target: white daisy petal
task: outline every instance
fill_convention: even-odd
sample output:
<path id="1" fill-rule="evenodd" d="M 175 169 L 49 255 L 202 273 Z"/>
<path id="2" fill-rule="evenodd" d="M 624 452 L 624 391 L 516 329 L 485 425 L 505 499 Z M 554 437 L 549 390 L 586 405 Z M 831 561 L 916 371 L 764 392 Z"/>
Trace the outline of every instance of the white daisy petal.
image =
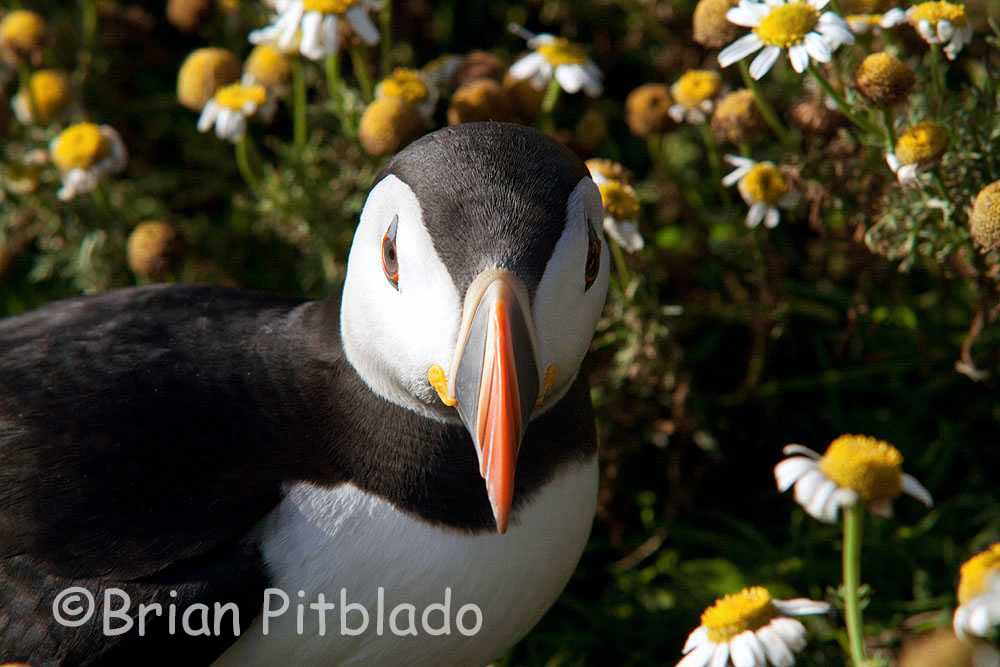
<path id="1" fill-rule="evenodd" d="M 856 505 L 859 499 L 857 493 L 852 490 L 840 487 L 828 501 L 823 513 L 825 521 L 829 523 L 836 523 L 840 508 L 845 507 L 852 507 Z"/>
<path id="2" fill-rule="evenodd" d="M 785 446 L 782 451 L 786 455 L 800 455 L 805 456 L 814 460 L 819 460 L 822 456 L 812 449 L 799 444 L 792 443 Z"/>
<path id="3" fill-rule="evenodd" d="M 545 61 L 544 57 L 539 53 L 530 53 L 517 61 L 509 68 L 509 72 L 513 78 L 520 80 L 532 78 L 540 71 L 542 65 Z"/>
<path id="4" fill-rule="evenodd" d="M 751 228 L 754 228 L 758 226 L 764 218 L 768 210 L 768 206 L 760 201 L 752 205 L 749 210 L 746 219 L 746 225 Z"/>
<path id="5" fill-rule="evenodd" d="M 807 69 L 809 61 L 809 54 L 806 48 L 803 44 L 796 44 L 789 48 L 788 53 L 791 64 L 794 70 L 798 73 L 802 73 Z"/>
<path id="6" fill-rule="evenodd" d="M 567 93 L 574 94 L 580 91 L 583 86 L 585 75 L 582 68 L 578 65 L 562 65 L 555 68 L 555 76 L 560 85 Z"/>
<path id="7" fill-rule="evenodd" d="M 769 207 L 765 216 L 764 223 L 765 227 L 769 229 L 775 228 L 780 223 L 780 213 L 778 209 L 774 207 Z"/>
<path id="8" fill-rule="evenodd" d="M 879 25 L 883 28 L 891 28 L 904 23 L 907 19 L 906 11 L 900 8 L 894 8 L 883 14 Z"/>
<path id="9" fill-rule="evenodd" d="M 352 7 L 347 11 L 345 15 L 355 33 L 368 45 L 373 45 L 379 42 L 379 33 L 377 28 L 365 9 L 359 4 Z"/>
<path id="10" fill-rule="evenodd" d="M 806 473 L 795 485 L 794 495 L 797 502 L 802 506 L 806 506 L 812 498 L 816 491 L 823 482 L 827 480 L 826 476 L 817 468 Z"/>
<path id="11" fill-rule="evenodd" d="M 728 21 L 737 25 L 750 28 L 757 26 L 768 13 L 766 6 L 756 3 L 751 4 L 742 4 L 727 11 L 726 16 Z"/>
<path id="12" fill-rule="evenodd" d="M 325 54 L 322 48 L 322 28 L 323 14 L 313 11 L 305 14 L 301 22 L 301 37 L 299 49 L 302 54 L 308 58 L 315 60 L 323 58 Z"/>
<path id="13" fill-rule="evenodd" d="M 721 67 L 727 67 L 758 51 L 764 47 L 764 43 L 756 34 L 751 32 L 730 44 L 721 51 L 718 55 L 718 61 Z"/>
<path id="14" fill-rule="evenodd" d="M 684 657 L 681 661 L 677 663 L 676 667 L 707 667 L 713 656 L 715 651 L 716 645 L 710 642 L 707 642 L 700 645 Z"/>
<path id="15" fill-rule="evenodd" d="M 814 460 L 800 456 L 796 456 L 784 460 L 775 466 L 774 473 L 779 491 L 785 492 L 808 471 L 816 468 L 816 464 Z"/>
<path id="16" fill-rule="evenodd" d="M 700 626 L 690 633 L 682 650 L 682 653 L 686 654 L 708 641 L 707 630 L 704 626 Z"/>
<path id="17" fill-rule="evenodd" d="M 768 46 L 761 51 L 753 60 L 750 67 L 750 74 L 754 80 L 758 80 L 767 74 L 779 57 L 781 52 L 781 48 L 776 46 Z"/>
<path id="18" fill-rule="evenodd" d="M 760 640 L 765 650 L 767 658 L 774 667 L 792 667 L 794 664 L 794 656 L 792 652 L 778 633 L 771 627 L 767 626 L 757 631 L 757 636 Z"/>
<path id="19" fill-rule="evenodd" d="M 726 643 L 715 645 L 715 650 L 710 663 L 710 667 L 726 667 L 728 663 L 730 655 L 729 645 Z"/>
<path id="20" fill-rule="evenodd" d="M 811 4 L 815 9 L 819 11 L 825 8 L 829 4 L 830 0 L 809 0 L 809 4 Z"/>
<path id="21" fill-rule="evenodd" d="M 806 598 L 796 598 L 785 600 L 771 600 L 777 610 L 783 614 L 795 616 L 825 614 L 829 612 L 831 608 L 828 603 L 821 601 L 813 600 Z"/>
<path id="22" fill-rule="evenodd" d="M 823 520 L 825 516 L 823 512 L 827 504 L 827 502 L 833 495 L 837 489 L 837 485 L 832 481 L 828 479 L 824 479 L 815 490 L 808 502 L 804 507 L 807 513 L 816 518 Z"/>
<path id="23" fill-rule="evenodd" d="M 806 630 L 803 624 L 797 620 L 783 617 L 780 617 L 773 620 L 769 625 L 793 652 L 801 651 L 806 645 Z"/>
<path id="24" fill-rule="evenodd" d="M 814 32 L 810 32 L 805 37 L 805 47 L 808 53 L 813 59 L 823 63 L 827 63 L 831 60 L 832 56 L 830 45 L 818 34 Z"/>
<path id="25" fill-rule="evenodd" d="M 668 110 L 668 114 L 675 122 L 679 123 L 683 122 L 685 115 L 686 108 L 682 105 L 678 104 L 673 104 Z"/>
<path id="26" fill-rule="evenodd" d="M 904 473 L 902 476 L 902 491 L 910 495 L 929 507 L 933 507 L 933 500 L 931 495 L 927 489 L 917 480 L 913 476 Z"/>
<path id="27" fill-rule="evenodd" d="M 757 667 L 758 664 L 754 653 L 748 645 L 747 634 L 752 636 L 752 632 L 747 631 L 741 634 L 732 639 L 730 643 L 731 659 L 734 667 Z"/>

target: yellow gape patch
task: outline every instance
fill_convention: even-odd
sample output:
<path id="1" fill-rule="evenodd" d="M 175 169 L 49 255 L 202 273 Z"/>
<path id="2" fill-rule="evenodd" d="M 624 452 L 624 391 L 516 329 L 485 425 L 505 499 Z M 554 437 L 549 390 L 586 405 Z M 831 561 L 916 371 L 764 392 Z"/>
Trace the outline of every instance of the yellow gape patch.
<path id="1" fill-rule="evenodd" d="M 452 407 L 457 406 L 457 400 L 449 396 L 447 375 L 442 367 L 435 364 L 429 368 L 427 375 L 429 384 L 435 389 L 441 402 L 447 406 Z"/>

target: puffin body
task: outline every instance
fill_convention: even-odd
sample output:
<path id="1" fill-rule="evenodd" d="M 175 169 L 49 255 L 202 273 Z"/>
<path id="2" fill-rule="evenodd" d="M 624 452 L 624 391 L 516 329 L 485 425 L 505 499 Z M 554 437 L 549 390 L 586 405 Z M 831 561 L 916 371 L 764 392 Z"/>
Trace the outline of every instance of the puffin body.
<path id="1" fill-rule="evenodd" d="M 34 665 L 199 664 L 240 665 L 484 665 L 528 632 L 558 596 L 574 569 L 589 534 L 597 493 L 596 436 L 585 374 L 579 370 L 607 292 L 608 255 L 601 234 L 600 196 L 579 160 L 529 128 L 493 123 L 457 126 L 425 137 L 394 158 L 373 186 L 357 229 L 342 297 L 308 302 L 226 288 L 154 286 L 64 301 L 0 323 L 0 661 L 25 661 Z M 81 597 L 56 614 L 68 591 Z"/>

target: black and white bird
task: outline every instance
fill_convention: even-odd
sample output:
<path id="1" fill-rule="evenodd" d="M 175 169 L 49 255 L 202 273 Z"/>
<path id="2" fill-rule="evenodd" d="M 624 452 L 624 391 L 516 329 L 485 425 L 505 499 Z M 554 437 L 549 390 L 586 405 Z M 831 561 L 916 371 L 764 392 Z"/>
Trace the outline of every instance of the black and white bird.
<path id="1" fill-rule="evenodd" d="M 558 597 L 578 563 L 591 529 L 597 494 L 597 444 L 584 361 L 607 293 L 609 260 L 603 237 L 600 194 L 580 160 L 536 131 L 506 123 L 460 125 L 425 136 L 391 160 L 370 191 L 354 238 L 342 296 L 308 302 L 231 289 L 187 286 L 143 287 L 59 302 L 0 323 L 0 661 L 77 665 L 485 665 L 526 634 Z M 324 597 L 337 605 L 341 594 L 372 611 L 407 603 L 419 610 L 443 600 L 448 588 L 454 607 L 473 602 L 483 613 L 478 633 L 404 636 L 371 628 L 358 636 L 336 631 L 335 610 L 325 634 L 309 606 L 298 620 L 295 605 Z M 107 636 L 99 613 L 73 626 L 55 620 L 56 596 L 74 586 L 93 593 L 99 612 L 103 593 L 114 588 L 128 594 L 134 621 L 140 604 L 161 603 L 164 614 L 144 617 L 144 629 Z M 242 632 L 193 637 L 181 629 L 180 614 L 197 604 L 235 604 Z M 285 590 L 293 609 L 261 628 L 266 588 Z M 167 621 L 170 605 L 178 611 L 173 634 Z"/>

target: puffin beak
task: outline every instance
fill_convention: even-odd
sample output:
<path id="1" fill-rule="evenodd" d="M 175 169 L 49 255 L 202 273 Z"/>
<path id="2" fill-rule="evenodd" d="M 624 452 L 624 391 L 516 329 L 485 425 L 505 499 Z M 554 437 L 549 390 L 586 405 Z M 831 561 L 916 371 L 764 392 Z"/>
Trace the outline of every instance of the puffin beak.
<path id="1" fill-rule="evenodd" d="M 457 363 L 451 367 L 457 369 L 453 384 L 458 412 L 476 447 L 480 468 L 499 533 L 506 533 L 513 496 L 518 451 L 539 392 L 539 376 L 530 311 L 527 307 L 527 295 L 521 283 L 513 274 L 499 270 L 490 270 L 480 275 L 472 284 L 466 297 L 461 331 L 468 335 L 461 337 L 456 352 Z"/>

